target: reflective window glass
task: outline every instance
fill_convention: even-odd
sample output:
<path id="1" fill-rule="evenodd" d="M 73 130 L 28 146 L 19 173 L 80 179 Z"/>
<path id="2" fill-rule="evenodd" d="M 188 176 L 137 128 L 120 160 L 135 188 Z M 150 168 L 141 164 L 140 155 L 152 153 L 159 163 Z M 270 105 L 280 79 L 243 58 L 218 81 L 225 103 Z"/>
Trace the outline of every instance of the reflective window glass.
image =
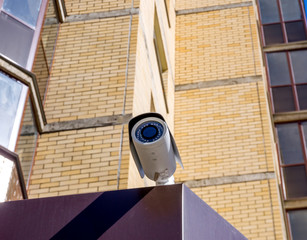
<path id="1" fill-rule="evenodd" d="M 12 140 L 16 139 L 18 134 L 19 124 L 18 120 L 20 120 L 17 115 L 20 115 L 19 103 L 22 95 L 23 89 L 23 85 L 20 83 L 12 79 L 1 73 L 0 74 L 0 132 L 0 145 L 1 145 L 11 150 L 15 150 L 10 147 L 12 144 Z M 23 110 L 22 108 L 21 113 L 22 115 Z"/>
<path id="2" fill-rule="evenodd" d="M 23 109 L 27 91 L 28 88 L 22 84 L 12 79 L 0 72 L 0 134 L 0 145 L 5 147 L 12 151 L 14 151 L 15 146 L 22 116 L 23 112 Z"/>
<path id="3" fill-rule="evenodd" d="M 307 209 L 299 209 L 301 210 L 296 210 L 288 211 L 289 220 L 290 224 L 291 235 L 293 240 L 305 240 L 307 235 Z"/>
<path id="4" fill-rule="evenodd" d="M 301 140 L 299 132 L 298 124 L 296 123 L 289 123 L 287 124 L 276 124 L 280 150 L 281 156 L 281 160 L 282 164 L 291 164 L 302 163 L 304 162 L 304 158 L 302 148 Z"/>
<path id="5" fill-rule="evenodd" d="M 292 87 L 274 87 L 273 89 L 272 87 L 272 92 L 274 108 L 275 112 L 279 112 L 296 111 L 295 106 L 293 94 Z"/>
<path id="6" fill-rule="evenodd" d="M 284 41 L 281 25 L 282 24 L 273 24 L 271 25 L 267 25 L 263 26 L 263 27 L 265 42 L 266 45 L 279 43 L 283 43 Z"/>
<path id="7" fill-rule="evenodd" d="M 299 105 L 300 110 L 307 110 L 307 85 L 299 85 L 295 88 L 297 89 L 297 93 L 298 97 Z"/>
<path id="8" fill-rule="evenodd" d="M 298 20 L 302 18 L 302 16 L 298 0 L 281 0 L 281 7 L 284 21 Z"/>
<path id="9" fill-rule="evenodd" d="M 38 16 L 42 0 L 4 0 L 3 7 L 4 10 L 9 13 L 25 22 L 34 27 L 36 26 Z"/>
<path id="10" fill-rule="evenodd" d="M 304 25 L 302 21 L 297 21 L 299 22 L 293 22 L 285 23 L 287 36 L 288 40 L 288 42 L 301 41 L 306 40 L 306 34 Z"/>
<path id="11" fill-rule="evenodd" d="M 275 0 L 259 0 L 260 10 L 262 24 L 278 22 L 280 21 L 277 4 L 277 1 Z"/>
<path id="12" fill-rule="evenodd" d="M 306 197 L 307 195 L 307 178 L 305 166 L 295 166 L 291 167 L 287 167 L 283 168 L 284 181 L 286 189 L 286 192 L 287 198 L 293 198 Z"/>
<path id="13" fill-rule="evenodd" d="M 28 60 L 34 33 L 34 30 L 30 28 L 19 22 L 13 18 L 2 12 L 0 14 L 0 34 L 1 32 L 0 38 L 1 42 L 0 47 L 0 53 L 22 66 L 26 68 Z"/>
<path id="14" fill-rule="evenodd" d="M 290 56 L 293 68 L 294 78 L 295 83 L 307 83 L 307 50 L 303 50 L 301 51 L 292 51 L 290 52 Z"/>
<path id="15" fill-rule="evenodd" d="M 287 57 L 285 52 L 274 52 L 276 53 L 271 53 L 267 54 L 268 65 L 270 80 L 271 85 L 273 86 L 280 85 L 284 85 L 291 84 L 289 71 L 288 66 Z"/>

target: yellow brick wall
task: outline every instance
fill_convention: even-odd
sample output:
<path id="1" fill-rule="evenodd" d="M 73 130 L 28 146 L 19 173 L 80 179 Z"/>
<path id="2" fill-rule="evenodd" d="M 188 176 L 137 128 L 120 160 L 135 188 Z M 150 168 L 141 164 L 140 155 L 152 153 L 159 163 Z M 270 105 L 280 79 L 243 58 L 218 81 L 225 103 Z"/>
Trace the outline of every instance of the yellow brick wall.
<path id="1" fill-rule="evenodd" d="M 191 9 L 205 7 L 215 6 L 219 6 L 229 4 L 239 3 L 250 2 L 249 0 L 217 0 L 219 1 L 213 0 L 176 0 L 176 10 Z"/>
<path id="2" fill-rule="evenodd" d="M 254 173 L 269 171 L 274 171 L 272 156 L 271 138 L 270 134 L 269 125 L 265 104 L 263 87 L 261 83 L 248 83 L 242 84 L 216 87 L 185 91 L 176 92 L 175 125 L 175 138 L 183 160 L 185 168 L 184 170 L 178 168 L 176 175 L 176 180 L 181 181 L 192 180 L 212 177 L 216 177 Z"/>
<path id="3" fill-rule="evenodd" d="M 112 11 L 131 8 L 132 0 L 121 0 L 117 1 L 111 0 L 105 0 L 101 1 L 93 0 L 65 0 L 65 4 L 67 13 L 69 15 L 84 14 L 96 12 Z"/>
<path id="4" fill-rule="evenodd" d="M 278 198 L 276 190 L 276 184 L 274 180 L 263 180 L 261 181 L 255 181 L 206 187 L 192 188 L 193 191 L 228 221 L 244 235 L 249 239 L 256 239 L 260 240 L 269 239 L 283 239 L 281 226 L 280 209 L 277 200 Z"/>
<path id="5" fill-rule="evenodd" d="M 192 83 L 200 81 L 210 81 L 218 79 L 224 79 L 241 77 L 259 74 L 262 74 L 261 69 L 260 54 L 256 26 L 256 21 L 254 15 L 253 7 L 243 7 L 241 8 L 235 8 L 217 11 L 213 11 L 202 13 L 177 16 L 176 23 L 176 84 L 183 84 Z"/>
<path id="6" fill-rule="evenodd" d="M 49 123 L 53 122 L 95 117 L 117 114 L 121 114 L 123 109 L 123 97 L 125 82 L 125 77 L 130 17 L 118 17 L 105 19 L 63 24 L 59 33 L 52 73 L 49 85 L 45 107 L 46 116 Z M 136 39 L 137 17 L 133 17 L 131 40 L 127 100 L 126 110 L 131 112 L 132 108 L 131 104 L 134 73 L 134 64 Z"/>
<path id="7" fill-rule="evenodd" d="M 215 81 L 219 86 L 211 84 L 198 89 L 180 90 L 175 91 L 175 137 L 184 165 L 184 171 L 178 166 L 175 176 L 175 182 L 181 182 L 239 175 L 271 172 L 275 171 L 274 163 L 276 155 L 272 132 L 264 82 L 260 80 L 256 82 L 225 85 L 220 80 L 239 78 L 263 74 L 255 13 L 253 7 L 249 6 L 182 15 L 176 16 L 176 48 L 175 57 L 176 61 L 175 80 L 176 85 Z M 215 209 L 249 239 L 283 239 L 281 206 L 279 201 L 278 184 L 273 180 L 254 181 L 195 188 L 191 189 L 208 204 Z M 176 1 L 176 10 L 190 9 L 220 5 L 247 2 L 238 0 L 222 1 L 185 1 Z"/>
<path id="8" fill-rule="evenodd" d="M 29 191 L 29 197 L 32 198 L 92 192 L 111 190 L 116 190 L 117 182 L 117 173 L 119 157 L 119 150 L 121 134 L 121 126 L 115 126 L 78 130 L 53 133 L 40 135 L 35 162 L 32 173 Z M 129 151 L 128 144 L 127 130 L 126 130 L 122 155 L 121 172 L 119 185 L 120 189 L 127 188 Z"/>

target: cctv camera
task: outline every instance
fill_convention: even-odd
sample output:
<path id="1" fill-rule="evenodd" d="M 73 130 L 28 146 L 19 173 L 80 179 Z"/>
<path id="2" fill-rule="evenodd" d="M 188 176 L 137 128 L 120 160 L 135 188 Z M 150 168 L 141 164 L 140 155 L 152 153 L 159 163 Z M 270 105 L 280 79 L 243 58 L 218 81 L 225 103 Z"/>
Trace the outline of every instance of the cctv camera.
<path id="1" fill-rule="evenodd" d="M 183 167 L 175 141 L 164 119 L 160 114 L 154 113 L 145 113 L 130 120 L 129 125 L 129 139 L 131 152 L 141 177 L 143 178 L 144 174 L 150 179 L 156 182 L 158 185 L 167 183 L 172 177 L 176 169 L 176 161 Z"/>

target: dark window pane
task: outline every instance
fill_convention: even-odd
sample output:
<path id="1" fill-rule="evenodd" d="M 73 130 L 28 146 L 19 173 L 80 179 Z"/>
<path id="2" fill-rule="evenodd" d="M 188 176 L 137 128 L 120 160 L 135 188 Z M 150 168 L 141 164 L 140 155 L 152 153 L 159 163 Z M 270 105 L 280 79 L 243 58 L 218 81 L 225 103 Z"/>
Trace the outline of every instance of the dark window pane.
<path id="1" fill-rule="evenodd" d="M 297 85 L 297 90 L 299 105 L 300 110 L 307 110 L 307 85 L 299 85 L 298 87 Z"/>
<path id="2" fill-rule="evenodd" d="M 41 0 L 4 0 L 3 7 L 4 10 L 13 15 L 32 26 L 35 27 L 39 13 L 41 2 Z"/>
<path id="3" fill-rule="evenodd" d="M 300 51 L 291 51 L 290 54 L 292 64 L 295 80 L 296 83 L 307 83 L 307 50 L 304 50 Z"/>
<path id="4" fill-rule="evenodd" d="M 307 235 L 307 209 L 299 209 L 301 210 L 296 210 L 288 211 L 289 219 L 290 223 L 291 235 L 293 240 L 305 240 Z"/>
<path id="5" fill-rule="evenodd" d="M 301 210 L 296 210 L 288 211 L 290 226 L 292 239 L 295 240 L 305 240 L 307 235 L 307 209 L 299 209 Z"/>
<path id="6" fill-rule="evenodd" d="M 266 45 L 279 43 L 283 43 L 284 41 L 281 26 L 281 24 L 273 24 L 271 25 L 267 25 L 263 26 L 263 27 L 265 42 Z"/>
<path id="7" fill-rule="evenodd" d="M 286 190 L 287 199 L 288 198 L 294 198 L 303 197 L 307 196 L 307 178 L 305 166 L 296 166 L 292 167 L 287 167 L 283 168 L 284 179 Z"/>
<path id="8" fill-rule="evenodd" d="M 20 23 L 6 14 L 2 12 L 0 14 L 0 42 L 1 40 L 0 49 L 0 53 L 1 53 L 19 64 L 24 67 L 26 67 L 27 62 L 32 42 L 34 32 L 35 31 L 31 29 Z"/>
<path id="9" fill-rule="evenodd" d="M 302 16 L 298 0 L 281 0 L 281 7 L 283 15 L 284 22 L 285 21 L 298 20 L 302 19 Z"/>
<path id="10" fill-rule="evenodd" d="M 296 110 L 295 107 L 292 89 L 292 87 L 274 87 L 276 88 L 272 88 L 273 101 L 274 107 L 275 112 L 281 112 L 294 111 Z"/>
<path id="11" fill-rule="evenodd" d="M 275 53 L 271 53 L 267 54 L 268 66 L 269 74 L 270 78 L 270 82 L 272 86 L 281 85 L 287 85 L 291 84 L 289 71 L 287 59 L 286 54 L 285 52 L 277 52 Z"/>
<path id="12" fill-rule="evenodd" d="M 288 42 L 290 42 L 306 40 L 306 34 L 304 25 L 302 21 L 298 21 L 300 22 L 295 22 L 285 23 L 288 40 Z"/>
<path id="13" fill-rule="evenodd" d="M 303 153 L 302 149 L 302 145 L 299 132 L 298 124 L 296 123 L 289 123 L 287 124 L 276 124 L 277 131 L 281 156 L 281 160 L 282 164 L 290 164 L 303 163 L 304 161 Z"/>
<path id="14" fill-rule="evenodd" d="M 280 22 L 279 14 L 278 12 L 277 1 L 275 0 L 259 0 L 260 10 L 260 12 L 262 24 L 277 22 Z"/>

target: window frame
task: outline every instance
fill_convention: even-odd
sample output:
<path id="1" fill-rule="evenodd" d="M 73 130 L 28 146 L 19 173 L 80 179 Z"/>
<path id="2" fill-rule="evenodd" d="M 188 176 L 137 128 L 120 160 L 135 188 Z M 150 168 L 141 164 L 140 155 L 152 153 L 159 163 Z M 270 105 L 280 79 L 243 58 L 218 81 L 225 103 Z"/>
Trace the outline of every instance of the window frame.
<path id="1" fill-rule="evenodd" d="M 3 12 L 13 18 L 20 23 L 33 30 L 34 30 L 34 32 L 30 49 L 26 66 L 22 66 L 27 70 L 31 71 L 34 65 L 34 62 L 37 49 L 43 24 L 44 24 L 44 18 L 48 3 L 48 0 L 42 0 L 38 16 L 36 25 L 34 28 L 28 24 L 17 17 L 3 10 L 3 6 L 4 0 L 0 0 L 0 12 Z M 14 59 L 10 59 L 13 60 L 14 62 Z"/>
<path id="2" fill-rule="evenodd" d="M 259 1 L 261 0 L 256 0 L 257 4 L 257 8 L 259 19 L 261 35 L 261 41 L 263 46 L 269 46 L 277 44 L 285 44 L 294 42 L 298 42 L 297 41 L 293 41 L 289 42 L 288 39 L 286 27 L 286 23 L 297 22 L 298 22 L 302 21 L 304 26 L 305 33 L 306 39 L 300 41 L 307 41 L 307 25 L 305 9 L 307 6 L 304 7 L 302 0 L 298 0 L 300 9 L 302 16 L 302 18 L 298 20 L 293 20 L 285 21 L 283 17 L 281 4 L 280 0 L 275 0 L 277 3 L 277 7 L 279 18 L 280 21 L 278 22 L 264 23 L 263 25 L 262 21 L 260 9 L 260 5 Z M 283 38 L 283 42 L 281 43 L 266 44 L 265 40 L 264 27 L 265 26 L 273 25 L 275 24 L 280 24 L 281 26 L 282 34 Z"/>
<path id="3" fill-rule="evenodd" d="M 271 105 L 273 113 L 278 113 L 289 112 L 289 111 L 279 111 L 277 112 L 274 103 L 273 92 L 273 88 L 287 87 L 291 87 L 291 88 L 293 95 L 294 105 L 295 109 L 290 111 L 302 111 L 307 110 L 307 109 L 300 109 L 300 104 L 297 90 L 297 86 L 307 86 L 307 82 L 305 83 L 296 83 L 294 74 L 293 65 L 290 55 L 291 52 L 304 50 L 307 51 L 307 49 L 300 49 L 296 50 L 289 50 L 279 51 L 269 52 L 265 52 L 266 70 L 267 81 L 268 87 L 270 94 Z M 289 73 L 290 80 L 290 84 L 280 84 L 272 86 L 271 82 L 270 73 L 269 63 L 268 59 L 268 55 L 272 53 L 285 53 L 286 55 L 287 64 Z"/>
<path id="4" fill-rule="evenodd" d="M 307 120 L 301 120 L 303 121 L 285 122 L 275 124 L 275 132 L 277 139 L 277 144 L 278 160 L 279 172 L 281 177 L 283 197 L 286 200 L 307 199 L 307 196 L 297 197 L 288 197 L 287 195 L 287 191 L 284 173 L 282 169 L 289 167 L 304 166 L 305 168 L 306 176 L 307 174 L 307 148 L 306 144 L 307 140 L 307 136 L 304 135 L 304 131 L 303 128 L 302 123 L 306 122 L 307 124 Z M 298 127 L 300 144 L 301 144 L 304 161 L 301 163 L 287 164 L 283 164 L 282 162 L 282 158 L 280 144 L 280 140 L 278 134 L 277 126 L 280 125 L 284 124 L 288 124 L 291 123 L 296 123 L 297 127 Z"/>

